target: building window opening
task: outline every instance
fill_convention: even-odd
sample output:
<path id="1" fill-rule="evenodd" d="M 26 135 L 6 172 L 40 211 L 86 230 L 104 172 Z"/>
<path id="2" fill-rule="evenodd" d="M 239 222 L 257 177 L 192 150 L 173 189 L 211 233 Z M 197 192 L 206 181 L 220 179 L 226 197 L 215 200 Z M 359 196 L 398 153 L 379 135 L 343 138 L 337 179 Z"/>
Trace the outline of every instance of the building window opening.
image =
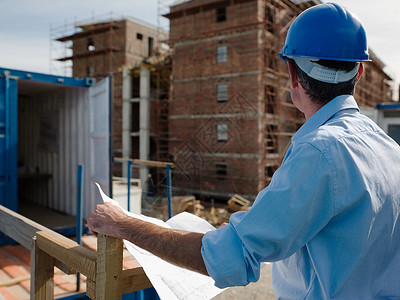
<path id="1" fill-rule="evenodd" d="M 271 182 L 273 175 L 277 168 L 278 167 L 272 166 L 266 166 L 265 169 L 265 184 L 267 185 Z"/>
<path id="2" fill-rule="evenodd" d="M 216 176 L 217 180 L 226 180 L 227 174 L 227 164 L 225 163 L 215 163 Z"/>
<path id="3" fill-rule="evenodd" d="M 131 77 L 132 78 L 131 87 L 132 88 L 131 93 L 132 98 L 140 98 L 140 75 L 138 74 L 133 73 Z"/>
<path id="4" fill-rule="evenodd" d="M 138 40 L 143 40 L 143 34 L 139 33 L 138 34 L 137 32 L 136 37 Z"/>
<path id="5" fill-rule="evenodd" d="M 218 142 L 226 142 L 228 139 L 228 125 L 225 123 L 220 123 L 222 124 L 217 124 L 217 138 Z"/>
<path id="6" fill-rule="evenodd" d="M 274 8 L 273 8 L 268 5 L 267 4 L 265 11 L 265 22 L 266 30 L 272 33 L 274 33 L 275 19 L 275 15 Z"/>
<path id="7" fill-rule="evenodd" d="M 265 168 L 265 172 L 268 179 L 271 180 L 272 177 L 276 169 L 274 166 L 268 166 Z"/>
<path id="8" fill-rule="evenodd" d="M 265 64 L 266 68 L 272 71 L 277 71 L 277 57 L 276 51 L 272 50 L 269 50 L 265 55 Z"/>
<path id="9" fill-rule="evenodd" d="M 152 37 L 148 37 L 148 56 L 152 56 L 153 55 L 154 45 L 154 39 Z"/>
<path id="10" fill-rule="evenodd" d="M 139 133 L 140 129 L 140 109 L 139 102 L 135 102 L 131 104 L 131 132 L 135 133 Z"/>
<path id="11" fill-rule="evenodd" d="M 228 101 L 228 85 L 226 84 L 217 84 L 217 101 L 220 102 L 224 102 Z"/>
<path id="12" fill-rule="evenodd" d="M 275 109 L 276 103 L 276 92 L 274 88 L 270 86 L 266 86 L 265 89 L 265 96 L 266 102 L 265 109 L 265 113 L 270 114 L 274 114 L 276 113 Z"/>
<path id="13" fill-rule="evenodd" d="M 226 9 L 226 7 L 219 7 L 218 9 L 217 7 L 216 14 L 216 21 L 219 22 L 223 22 L 227 20 Z"/>
<path id="14" fill-rule="evenodd" d="M 227 62 L 227 46 L 225 45 L 221 46 L 218 46 L 217 49 L 217 63 Z"/>
<path id="15" fill-rule="evenodd" d="M 94 51 L 96 48 L 94 44 L 94 42 L 92 38 L 90 37 L 89 36 L 87 43 L 87 50 L 90 51 Z"/>
<path id="16" fill-rule="evenodd" d="M 269 124 L 266 129 L 266 147 L 267 153 L 278 153 L 278 144 L 277 133 L 278 129 L 277 125 Z"/>

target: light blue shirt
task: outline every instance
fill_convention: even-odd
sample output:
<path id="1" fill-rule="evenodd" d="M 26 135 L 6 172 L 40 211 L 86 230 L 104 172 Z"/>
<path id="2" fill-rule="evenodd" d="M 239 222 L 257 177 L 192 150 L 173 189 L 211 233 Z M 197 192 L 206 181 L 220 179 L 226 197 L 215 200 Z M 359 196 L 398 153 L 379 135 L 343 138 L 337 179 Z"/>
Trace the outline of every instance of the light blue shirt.
<path id="1" fill-rule="evenodd" d="M 361 114 L 353 96 L 343 95 L 332 100 L 313 115 L 295 134 L 281 166 L 275 173 L 269 186 L 259 193 L 250 211 L 232 214 L 229 225 L 204 235 L 202 253 L 208 272 L 218 287 L 241 286 L 258 280 L 260 275 L 260 263 L 268 261 L 274 262 L 272 278 L 277 299 L 400 299 L 400 147 L 373 122 Z"/>

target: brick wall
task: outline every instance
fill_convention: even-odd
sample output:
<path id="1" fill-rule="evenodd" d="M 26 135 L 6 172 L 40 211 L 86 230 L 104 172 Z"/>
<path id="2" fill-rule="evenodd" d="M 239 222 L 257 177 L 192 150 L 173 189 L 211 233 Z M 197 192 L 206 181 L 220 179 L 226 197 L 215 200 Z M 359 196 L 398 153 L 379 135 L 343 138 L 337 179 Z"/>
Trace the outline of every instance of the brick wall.
<path id="1" fill-rule="evenodd" d="M 261 27 L 257 22 L 258 10 L 257 2 L 242 2 L 234 6 L 226 5 L 226 21 L 217 22 L 217 10 L 223 6 L 208 1 L 211 6 L 204 7 L 198 11 L 194 10 L 181 17 L 171 18 L 171 41 L 175 42 L 173 61 L 173 97 L 170 102 L 170 150 L 178 167 L 174 171 L 177 180 L 181 182 L 181 187 L 189 191 L 193 190 L 208 195 L 218 194 L 225 195 L 236 193 L 248 195 L 254 195 L 258 192 L 260 172 L 258 164 L 264 154 L 259 146 L 262 141 L 262 121 L 263 115 L 261 111 L 262 49 L 260 41 Z M 226 85 L 225 99 L 218 99 L 220 85 Z M 220 61 L 219 48 L 226 47 L 226 58 Z M 171 14 L 180 10 L 171 8 Z"/>

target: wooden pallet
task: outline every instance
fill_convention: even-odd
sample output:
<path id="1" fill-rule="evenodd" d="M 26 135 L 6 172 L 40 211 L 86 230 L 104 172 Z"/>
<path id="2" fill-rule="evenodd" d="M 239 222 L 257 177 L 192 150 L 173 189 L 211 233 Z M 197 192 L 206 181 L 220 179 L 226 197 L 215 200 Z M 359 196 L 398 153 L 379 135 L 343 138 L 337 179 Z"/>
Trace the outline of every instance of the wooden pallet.
<path id="1" fill-rule="evenodd" d="M 251 202 L 245 198 L 237 194 L 234 194 L 228 201 L 228 209 L 234 212 L 239 211 L 247 210 L 250 208 L 250 204 Z"/>

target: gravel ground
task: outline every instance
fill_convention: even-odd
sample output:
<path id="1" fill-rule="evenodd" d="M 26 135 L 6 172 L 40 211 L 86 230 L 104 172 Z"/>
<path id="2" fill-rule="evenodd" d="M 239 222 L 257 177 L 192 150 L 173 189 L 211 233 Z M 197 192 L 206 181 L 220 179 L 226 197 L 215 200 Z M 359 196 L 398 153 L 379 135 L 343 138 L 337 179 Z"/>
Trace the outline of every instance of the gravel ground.
<path id="1" fill-rule="evenodd" d="M 229 288 L 212 299 L 215 300 L 234 300 L 238 299 L 251 300 L 275 300 L 271 279 L 271 273 L 272 265 L 268 264 L 262 268 L 260 280 L 256 283 L 252 283 L 244 287 L 235 287 Z"/>

